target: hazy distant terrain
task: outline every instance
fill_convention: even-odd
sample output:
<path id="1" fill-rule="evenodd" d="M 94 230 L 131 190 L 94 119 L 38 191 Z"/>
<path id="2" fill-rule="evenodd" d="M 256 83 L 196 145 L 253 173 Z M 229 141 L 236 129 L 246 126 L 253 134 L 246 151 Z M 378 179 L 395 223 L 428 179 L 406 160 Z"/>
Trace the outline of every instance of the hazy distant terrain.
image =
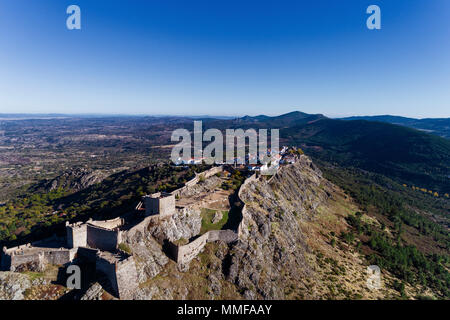
<path id="1" fill-rule="evenodd" d="M 384 122 L 410 127 L 430 133 L 438 135 L 442 137 L 450 139 L 450 118 L 433 118 L 417 119 L 397 116 L 385 115 L 381 115 L 379 116 L 358 116 L 352 117 L 342 118 L 342 120 L 362 120 Z"/>

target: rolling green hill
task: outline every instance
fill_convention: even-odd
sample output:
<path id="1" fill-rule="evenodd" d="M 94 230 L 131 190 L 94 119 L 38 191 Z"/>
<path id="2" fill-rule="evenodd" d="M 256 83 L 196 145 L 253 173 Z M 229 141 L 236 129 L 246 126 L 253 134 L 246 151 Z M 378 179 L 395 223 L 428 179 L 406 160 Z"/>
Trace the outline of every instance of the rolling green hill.
<path id="1" fill-rule="evenodd" d="M 443 193 L 450 191 L 449 177 L 450 173 L 450 141 L 439 137 L 408 128 L 385 123 L 364 121 L 345 121 L 329 119 L 324 119 L 311 123 L 294 126 L 281 131 L 280 136 L 290 142 L 303 145 L 311 155 L 326 161 L 336 162 L 343 166 L 352 166 L 382 174 L 398 179 L 402 182 L 411 184 Z"/>
<path id="2" fill-rule="evenodd" d="M 379 116 L 359 116 L 344 118 L 341 120 L 365 120 L 372 121 L 383 122 L 400 125 L 413 128 L 437 135 L 449 139 L 450 137 L 450 118 L 431 118 L 419 119 L 396 116 L 386 115 L 381 115 Z"/>

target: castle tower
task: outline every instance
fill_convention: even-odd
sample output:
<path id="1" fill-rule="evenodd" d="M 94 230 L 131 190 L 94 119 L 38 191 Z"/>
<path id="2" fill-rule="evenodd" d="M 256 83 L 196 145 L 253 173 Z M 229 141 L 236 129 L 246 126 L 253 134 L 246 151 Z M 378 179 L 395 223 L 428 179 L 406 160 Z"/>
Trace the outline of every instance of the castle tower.
<path id="1" fill-rule="evenodd" d="M 145 196 L 144 199 L 146 211 L 147 216 L 155 215 L 159 215 L 163 217 L 171 215 L 175 213 L 175 196 L 169 193 L 157 193 Z"/>
<path id="2" fill-rule="evenodd" d="M 87 247 L 87 224 L 82 223 L 82 222 L 71 224 L 68 223 L 70 222 L 66 222 L 67 244 L 68 248 L 85 247 Z"/>

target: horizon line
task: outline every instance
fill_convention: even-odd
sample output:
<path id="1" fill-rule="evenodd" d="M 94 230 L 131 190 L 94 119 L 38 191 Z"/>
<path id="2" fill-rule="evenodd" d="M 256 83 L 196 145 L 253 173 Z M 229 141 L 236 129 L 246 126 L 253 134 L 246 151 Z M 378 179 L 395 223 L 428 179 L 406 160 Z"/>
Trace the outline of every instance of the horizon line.
<path id="1" fill-rule="evenodd" d="M 21 119 L 16 119 L 2 118 L 5 116 L 31 116 L 35 117 L 39 116 L 47 118 L 53 118 L 62 117 L 66 118 L 81 117 L 155 117 L 160 118 L 169 117 L 192 118 L 218 118 L 216 119 L 225 118 L 229 119 L 232 118 L 239 118 L 247 116 L 253 117 L 260 116 L 267 116 L 274 117 L 296 112 L 301 112 L 303 111 L 294 110 L 289 112 L 278 114 L 227 114 L 216 115 L 208 114 L 169 114 L 147 113 L 77 113 L 37 112 L 0 112 L 0 120 L 11 120 L 9 121 L 18 120 L 23 120 Z M 406 118 L 419 120 L 430 119 L 449 119 L 450 117 L 417 117 L 389 114 L 369 114 L 365 115 L 357 114 L 352 115 L 344 114 L 341 115 L 316 113 L 332 119 L 342 119 L 356 117 L 382 117 L 386 116 Z"/>

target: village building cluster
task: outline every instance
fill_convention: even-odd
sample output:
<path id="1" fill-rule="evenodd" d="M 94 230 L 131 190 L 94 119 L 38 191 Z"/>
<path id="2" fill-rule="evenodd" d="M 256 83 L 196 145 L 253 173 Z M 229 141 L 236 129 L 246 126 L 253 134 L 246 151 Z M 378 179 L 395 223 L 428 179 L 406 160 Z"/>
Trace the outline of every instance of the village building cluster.
<path id="1" fill-rule="evenodd" d="M 295 163 L 298 156 L 299 156 L 299 152 L 297 148 L 283 146 L 279 152 L 274 151 L 269 148 L 267 151 L 267 161 L 264 163 L 262 163 L 257 153 L 249 153 L 242 157 L 234 157 L 232 165 L 236 168 L 245 166 L 248 170 L 256 172 L 260 172 L 263 174 L 270 171 L 272 172 L 278 170 L 278 167 L 283 164 L 291 164 Z M 206 159 L 203 156 L 198 158 L 191 158 L 187 160 L 180 158 L 179 157 L 175 163 L 177 165 L 196 165 L 204 163 Z"/>

